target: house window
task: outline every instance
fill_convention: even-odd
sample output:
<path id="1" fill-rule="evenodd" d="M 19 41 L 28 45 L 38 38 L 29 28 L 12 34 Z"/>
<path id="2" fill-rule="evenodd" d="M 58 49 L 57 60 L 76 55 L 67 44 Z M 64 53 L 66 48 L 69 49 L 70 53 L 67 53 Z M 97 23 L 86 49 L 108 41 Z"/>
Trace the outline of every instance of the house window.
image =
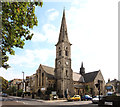
<path id="1" fill-rule="evenodd" d="M 68 51 L 65 51 L 65 55 L 68 56 Z"/>

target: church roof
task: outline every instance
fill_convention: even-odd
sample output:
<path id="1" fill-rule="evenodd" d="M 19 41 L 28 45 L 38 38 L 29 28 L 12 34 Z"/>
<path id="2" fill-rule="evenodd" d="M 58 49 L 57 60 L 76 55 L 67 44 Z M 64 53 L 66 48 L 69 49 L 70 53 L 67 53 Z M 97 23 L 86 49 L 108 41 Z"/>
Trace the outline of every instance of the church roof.
<path id="1" fill-rule="evenodd" d="M 89 82 L 93 82 L 97 75 L 99 71 L 95 71 L 93 72 L 86 73 L 82 76 L 81 74 L 74 72 L 73 73 L 73 81 L 84 82 L 88 83 Z M 48 78 L 54 79 L 55 77 L 55 76 L 54 72 L 55 68 L 43 65 L 40 64 L 40 65 L 47 74 Z"/>
<path id="2" fill-rule="evenodd" d="M 44 69 L 43 70 L 47 73 L 48 78 L 54 78 L 54 71 L 55 69 L 51 67 L 43 65 L 40 66 Z"/>
<path id="3" fill-rule="evenodd" d="M 83 76 L 86 83 L 91 82 L 93 82 L 97 75 L 99 71 L 95 71 L 93 72 L 85 73 Z"/>
<path id="4" fill-rule="evenodd" d="M 73 81 L 84 82 L 84 80 L 83 76 L 78 73 L 74 72 L 73 73 Z"/>

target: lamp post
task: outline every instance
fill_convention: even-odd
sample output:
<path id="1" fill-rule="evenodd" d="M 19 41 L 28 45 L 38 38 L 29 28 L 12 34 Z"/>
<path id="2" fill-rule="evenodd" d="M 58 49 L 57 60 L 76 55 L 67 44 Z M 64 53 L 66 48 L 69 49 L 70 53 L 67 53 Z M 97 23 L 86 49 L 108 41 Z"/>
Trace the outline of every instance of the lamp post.
<path id="1" fill-rule="evenodd" d="M 22 96 L 24 99 L 24 72 L 22 72 L 23 74 L 23 91 Z"/>

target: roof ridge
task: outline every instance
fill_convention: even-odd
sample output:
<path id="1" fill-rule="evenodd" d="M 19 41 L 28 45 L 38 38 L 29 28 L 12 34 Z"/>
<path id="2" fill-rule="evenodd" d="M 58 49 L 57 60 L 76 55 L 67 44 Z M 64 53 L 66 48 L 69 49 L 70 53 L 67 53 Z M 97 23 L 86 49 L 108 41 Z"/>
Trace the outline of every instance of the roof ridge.
<path id="1" fill-rule="evenodd" d="M 50 68 L 55 69 L 55 68 L 48 66 L 41 64 L 39 65 Z"/>
<path id="2" fill-rule="evenodd" d="M 75 72 L 72 72 L 78 74 L 80 73 Z M 81 75 L 82 74 L 80 74 L 80 75 Z"/>
<path id="3" fill-rule="evenodd" d="M 94 71 L 86 73 L 84 74 L 96 73 L 94 72 L 99 72 L 99 69 L 98 71 Z"/>

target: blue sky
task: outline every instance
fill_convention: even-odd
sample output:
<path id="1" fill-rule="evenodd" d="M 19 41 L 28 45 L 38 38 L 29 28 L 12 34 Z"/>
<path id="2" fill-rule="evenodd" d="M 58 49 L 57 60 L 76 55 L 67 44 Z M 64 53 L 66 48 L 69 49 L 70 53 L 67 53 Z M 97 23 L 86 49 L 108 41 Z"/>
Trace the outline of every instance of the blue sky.
<path id="1" fill-rule="evenodd" d="M 31 41 L 26 41 L 25 44 L 24 49 L 15 49 L 16 53 L 16 55 L 14 56 L 10 56 L 10 58 L 8 62 L 11 66 L 12 67 L 7 70 L 1 68 L 0 71 L 1 76 L 8 80 L 16 78 L 22 78 L 22 71 L 26 72 L 25 73 L 25 76 L 29 76 L 35 73 L 40 64 L 41 64 L 53 67 L 55 66 L 56 49 L 55 44 L 57 43 L 58 39 L 62 16 L 64 7 L 65 7 L 67 25 L 69 41 L 73 44 L 71 48 L 72 48 L 71 53 L 72 64 L 72 68 L 74 72 L 79 72 L 82 60 L 87 74 L 88 71 L 89 72 L 95 71 L 100 69 L 106 81 L 108 80 L 108 78 L 112 79 L 117 78 L 118 80 L 118 29 L 117 31 L 118 24 L 117 26 L 118 20 L 118 2 L 114 0 L 76 0 L 68 2 L 57 2 L 53 2 L 44 2 L 43 7 L 36 7 L 35 13 L 38 19 L 38 26 L 34 27 L 31 31 L 34 35 Z"/>

